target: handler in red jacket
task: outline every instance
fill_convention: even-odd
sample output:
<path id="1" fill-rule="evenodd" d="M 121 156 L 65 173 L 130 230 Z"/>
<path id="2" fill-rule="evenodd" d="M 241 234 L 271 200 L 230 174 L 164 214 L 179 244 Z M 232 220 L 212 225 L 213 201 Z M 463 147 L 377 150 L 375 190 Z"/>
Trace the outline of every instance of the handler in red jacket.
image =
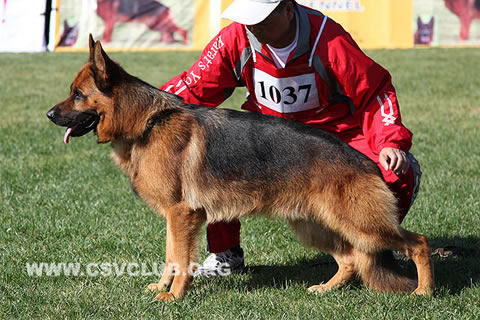
<path id="1" fill-rule="evenodd" d="M 300 5 L 293 0 L 235 0 L 221 16 L 234 22 L 223 29 L 207 46 L 200 57 L 189 70 L 170 80 L 161 89 L 177 94 L 188 103 L 216 107 L 229 97 L 236 87 L 246 86 L 249 94 L 242 108 L 249 111 L 262 113 L 299 121 L 332 133 L 377 163 L 388 185 L 397 197 L 400 210 L 399 221 L 403 220 L 416 195 L 421 173 L 417 162 L 409 152 L 412 142 L 412 134 L 402 123 L 396 95 L 389 72 L 365 55 L 347 32 L 336 22 L 319 12 Z M 227 223 L 208 224 L 207 233 L 210 255 L 197 273 L 209 276 L 242 269 L 244 264 L 243 251 L 240 247 L 240 224 L 238 220 Z"/>

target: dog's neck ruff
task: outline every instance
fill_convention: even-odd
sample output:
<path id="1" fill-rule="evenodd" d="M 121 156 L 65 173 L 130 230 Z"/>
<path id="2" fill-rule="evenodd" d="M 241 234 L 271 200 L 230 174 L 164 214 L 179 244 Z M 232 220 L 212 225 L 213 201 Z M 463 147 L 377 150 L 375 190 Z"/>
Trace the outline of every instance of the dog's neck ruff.
<path id="1" fill-rule="evenodd" d="M 155 126 L 161 121 L 165 119 L 172 114 L 178 111 L 174 109 L 166 109 L 156 114 L 148 121 L 144 132 L 142 136 L 143 139 L 147 138 L 150 133 Z"/>

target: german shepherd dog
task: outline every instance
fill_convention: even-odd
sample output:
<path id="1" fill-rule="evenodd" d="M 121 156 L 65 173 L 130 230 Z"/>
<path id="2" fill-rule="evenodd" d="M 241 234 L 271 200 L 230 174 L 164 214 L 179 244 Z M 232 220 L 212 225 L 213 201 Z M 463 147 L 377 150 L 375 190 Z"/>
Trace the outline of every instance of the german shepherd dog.
<path id="1" fill-rule="evenodd" d="M 193 279 L 190 266 L 196 262 L 197 238 L 202 224 L 236 219 L 246 215 L 265 215 L 287 219 L 300 240 L 308 245 L 331 254 L 338 264 L 338 271 L 328 282 L 310 287 L 309 291 L 316 293 L 341 287 L 358 275 L 368 287 L 385 292 L 412 292 L 421 295 L 430 295 L 434 288 L 433 270 L 430 248 L 426 237 L 406 230 L 397 223 L 397 210 L 395 197 L 385 183 L 375 163 L 332 135 L 301 123 L 259 114 L 187 105 L 178 97 L 160 90 L 127 73 L 104 52 L 99 41 L 95 43 L 90 34 L 90 58 L 73 80 L 69 97 L 55 106 L 47 112 L 48 118 L 59 126 L 66 127 L 65 142 L 71 137 L 81 136 L 93 130 L 98 138 L 98 143 L 111 143 L 113 160 L 128 176 L 134 189 L 149 206 L 167 221 L 166 250 L 166 269 L 158 283 L 150 284 L 147 289 L 160 292 L 155 298 L 167 301 L 177 299 L 184 295 Z M 391 249 L 399 250 L 414 261 L 417 269 L 418 281 L 398 274 Z"/>

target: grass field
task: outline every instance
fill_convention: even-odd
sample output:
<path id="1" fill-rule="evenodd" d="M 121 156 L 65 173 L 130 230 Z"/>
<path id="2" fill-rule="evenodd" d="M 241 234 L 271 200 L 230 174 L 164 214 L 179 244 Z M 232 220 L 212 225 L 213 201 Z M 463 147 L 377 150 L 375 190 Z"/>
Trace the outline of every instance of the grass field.
<path id="1" fill-rule="evenodd" d="M 186 297 L 181 301 L 167 305 L 152 301 L 154 294 L 143 292 L 147 285 L 158 280 L 158 276 L 28 276 L 26 265 L 34 262 L 79 263 L 84 271 L 88 263 L 145 263 L 151 266 L 164 260 L 165 222 L 149 210 L 130 191 L 129 182 L 109 160 L 109 145 L 97 145 L 94 135 L 71 139 L 69 146 L 62 143 L 63 130 L 50 123 L 44 115 L 47 110 L 66 96 L 74 75 L 87 58 L 87 53 L 0 54 L 0 319 L 33 318 L 102 318 L 125 319 L 153 318 L 172 319 L 478 319 L 480 314 L 480 125 L 480 49 L 426 49 L 418 50 L 371 51 L 367 53 L 391 71 L 398 93 L 405 125 L 415 133 L 413 152 L 421 163 L 424 174 L 420 196 L 404 222 L 407 228 L 427 235 L 433 247 L 456 245 L 477 250 L 466 257 L 434 258 L 437 289 L 435 297 L 431 299 L 400 294 L 392 295 L 375 293 L 356 282 L 341 290 L 318 296 L 307 293 L 306 287 L 327 280 L 337 269 L 331 258 L 299 244 L 283 221 L 247 218 L 242 221 L 242 241 L 249 270 L 244 274 L 215 279 L 196 279 Z M 131 73 L 157 86 L 190 65 L 199 53 L 116 53 L 111 55 Z M 240 90 L 224 104 L 228 107 L 239 107 L 245 92 Z M 413 265 L 407 261 L 404 266 L 413 273 Z M 207 255 L 201 251 L 201 260 Z"/>

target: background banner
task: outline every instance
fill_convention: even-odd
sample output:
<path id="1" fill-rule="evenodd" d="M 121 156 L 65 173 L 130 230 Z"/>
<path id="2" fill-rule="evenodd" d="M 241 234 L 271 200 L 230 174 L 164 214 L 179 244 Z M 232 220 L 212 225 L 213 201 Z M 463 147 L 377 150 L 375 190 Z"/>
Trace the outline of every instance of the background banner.
<path id="1" fill-rule="evenodd" d="M 411 21 L 413 13 L 412 0 L 298 0 L 297 2 L 320 11 L 342 25 L 352 36 L 362 49 L 383 48 L 407 48 L 412 47 L 412 25 L 407 21 Z"/>
<path id="2" fill-rule="evenodd" d="M 414 45 L 433 46 L 476 46 L 480 45 L 480 0 L 414 0 L 414 7 L 413 25 L 415 30 L 414 35 Z"/>
<path id="3" fill-rule="evenodd" d="M 61 0 L 56 41 L 56 50 L 73 50 L 87 47 L 88 34 L 92 33 L 96 39 L 101 39 L 107 49 L 131 50 L 139 49 L 160 50 L 164 49 L 201 50 L 216 33 L 231 22 L 220 18 L 221 13 L 233 0 L 186 0 L 182 1 L 170 0 Z M 411 23 L 413 14 L 412 0 L 298 0 L 297 2 L 321 11 L 343 25 L 352 35 L 362 48 L 407 48 L 413 46 L 413 31 Z"/>
<path id="4" fill-rule="evenodd" d="M 202 0 L 163 0 L 159 1 L 151 0 L 61 0 L 57 19 L 56 50 L 73 50 L 88 47 L 88 34 L 92 33 L 95 39 L 101 40 L 104 47 L 108 49 L 118 49 L 122 50 L 135 49 L 139 50 L 152 49 L 189 49 L 194 48 L 193 32 L 195 20 L 195 7 L 202 7 Z"/>
<path id="5" fill-rule="evenodd" d="M 46 50 L 65 51 L 87 50 L 88 33 L 92 33 L 96 39 L 100 39 L 108 50 L 201 50 L 230 21 L 221 19 L 221 13 L 233 0 L 34 0 L 0 0 L 0 51 L 42 51 Z M 480 0 L 296 0 L 301 4 L 317 9 L 343 25 L 363 49 L 386 48 L 411 48 L 415 46 L 480 46 Z"/>

